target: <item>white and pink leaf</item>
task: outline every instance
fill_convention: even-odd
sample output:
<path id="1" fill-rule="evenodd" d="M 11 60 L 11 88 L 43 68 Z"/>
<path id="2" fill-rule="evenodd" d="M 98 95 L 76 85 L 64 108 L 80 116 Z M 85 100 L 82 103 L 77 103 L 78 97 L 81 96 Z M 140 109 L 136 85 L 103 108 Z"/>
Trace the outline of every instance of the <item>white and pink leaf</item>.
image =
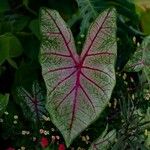
<path id="1" fill-rule="evenodd" d="M 56 125 L 63 135 L 65 139 L 67 146 L 69 146 L 74 138 L 82 131 L 94 121 L 100 114 L 108 103 L 111 96 L 112 91 L 115 85 L 115 72 L 114 67 L 116 55 L 117 46 L 116 45 L 116 13 L 114 9 L 109 9 L 100 14 L 96 20 L 92 24 L 87 34 L 87 36 L 81 55 L 77 55 L 77 54 L 72 33 L 58 13 L 54 10 L 42 9 L 41 14 L 40 29 L 41 27 L 42 40 L 40 56 L 40 62 L 41 62 L 43 78 L 44 78 L 47 90 L 47 109 L 51 116 L 52 121 Z"/>

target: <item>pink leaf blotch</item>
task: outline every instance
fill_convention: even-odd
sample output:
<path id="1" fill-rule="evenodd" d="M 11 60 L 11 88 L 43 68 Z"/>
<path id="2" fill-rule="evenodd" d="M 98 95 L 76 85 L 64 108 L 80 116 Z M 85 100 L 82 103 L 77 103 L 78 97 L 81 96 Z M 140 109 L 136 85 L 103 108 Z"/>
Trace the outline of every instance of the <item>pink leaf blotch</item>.
<path id="1" fill-rule="evenodd" d="M 91 25 L 87 34 L 87 37 L 81 54 L 79 55 L 77 54 L 72 33 L 58 13 L 57 11 L 44 8 L 41 11 L 40 24 L 40 28 L 42 36 L 42 40 L 40 56 L 40 62 L 41 62 L 43 78 L 44 78 L 47 90 L 47 102 L 46 106 L 51 116 L 52 121 L 59 129 L 63 135 L 65 139 L 67 146 L 69 146 L 73 139 L 96 119 L 104 109 L 108 102 L 115 84 L 115 75 L 114 66 L 116 55 L 116 13 L 114 9 L 108 9 L 101 13 L 95 21 Z"/>

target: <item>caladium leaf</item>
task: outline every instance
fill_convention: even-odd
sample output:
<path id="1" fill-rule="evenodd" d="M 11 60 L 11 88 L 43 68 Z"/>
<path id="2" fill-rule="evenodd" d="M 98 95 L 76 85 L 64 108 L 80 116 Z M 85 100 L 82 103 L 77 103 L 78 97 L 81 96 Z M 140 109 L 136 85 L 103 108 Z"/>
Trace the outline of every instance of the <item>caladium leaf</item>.
<path id="1" fill-rule="evenodd" d="M 45 112 L 44 98 L 45 99 L 43 95 L 42 89 L 41 88 L 37 82 L 34 82 L 32 88 L 32 93 L 30 94 L 27 90 L 22 87 L 18 88 L 18 96 L 22 101 L 20 103 L 23 108 L 24 109 L 27 105 L 27 110 L 25 111 L 24 112 L 27 117 L 28 112 L 26 111 L 30 110 L 31 113 L 29 113 L 33 115 L 29 117 L 31 118 L 30 119 L 37 122 L 38 121 L 41 119 L 43 118 L 41 117 L 45 114 L 46 110 Z"/>
<path id="2" fill-rule="evenodd" d="M 42 69 L 43 78 L 44 78 L 47 90 L 47 102 L 46 106 L 51 116 L 51 119 L 55 125 L 56 125 L 63 135 L 68 147 L 72 141 L 75 137 L 95 120 L 100 114 L 107 104 L 111 96 L 111 94 L 115 84 L 115 75 L 114 66 L 116 54 L 116 14 L 114 9 L 109 9 L 100 14 L 96 20 L 92 23 L 87 34 L 86 42 L 85 43 L 81 55 L 77 55 L 73 38 L 72 33 L 58 13 L 58 12 L 54 10 L 50 10 L 43 8 L 41 11 L 40 24 L 40 28 L 43 40 L 42 39 L 40 58 Z"/>
<path id="3" fill-rule="evenodd" d="M 89 149 L 90 150 L 108 150 L 110 148 L 111 144 L 113 144 L 115 142 L 116 136 L 116 132 L 117 131 L 113 130 L 109 132 L 108 133 L 108 129 L 106 126 L 106 128 L 102 134 L 97 140 L 92 143 Z"/>
<path id="4" fill-rule="evenodd" d="M 146 36 L 148 37 L 145 37 L 142 43 L 137 49 L 134 54 L 128 62 L 125 67 L 124 70 L 130 72 L 134 72 L 143 71 L 143 72 L 145 75 L 149 83 L 150 86 L 150 36 Z"/>

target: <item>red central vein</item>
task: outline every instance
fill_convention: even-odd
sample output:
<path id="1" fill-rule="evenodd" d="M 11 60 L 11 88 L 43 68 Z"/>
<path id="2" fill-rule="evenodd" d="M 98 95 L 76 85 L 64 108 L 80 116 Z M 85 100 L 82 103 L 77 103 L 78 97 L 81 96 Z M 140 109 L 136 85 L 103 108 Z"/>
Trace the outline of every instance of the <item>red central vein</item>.
<path id="1" fill-rule="evenodd" d="M 48 73 L 52 73 L 57 71 L 61 71 L 73 68 L 75 68 L 75 66 L 69 66 L 71 67 L 66 67 L 58 68 L 50 70 L 49 70 L 42 75 L 46 75 Z"/>
<path id="2" fill-rule="evenodd" d="M 28 104 L 31 105 L 31 109 L 33 105 L 34 109 L 35 107 L 35 111 L 33 108 L 33 112 L 35 112 L 36 113 L 37 121 L 39 117 L 38 108 L 38 102 L 36 97 L 34 94 L 34 98 L 25 90 L 22 88 L 23 91 L 30 100 L 32 103 L 30 104 L 30 101 Z M 35 92 L 35 91 L 34 90 L 34 92 Z"/>
<path id="3" fill-rule="evenodd" d="M 39 120 L 39 116 L 38 105 L 37 95 L 35 94 L 37 90 L 36 91 L 36 86 L 34 86 L 33 94 L 34 92 L 33 96 L 34 95 L 33 101 L 35 109 L 36 116 L 37 120 Z M 34 110 L 33 109 L 33 111 L 34 111 Z"/>
<path id="4" fill-rule="evenodd" d="M 105 92 L 103 88 L 101 87 L 95 82 L 85 75 L 81 72 L 81 75 L 84 77 L 93 84 L 97 87 L 105 94 Z"/>
<path id="5" fill-rule="evenodd" d="M 145 65 L 143 60 L 135 64 L 129 66 L 129 68 L 133 68 L 140 65 Z"/>
<path id="6" fill-rule="evenodd" d="M 95 112 L 95 108 L 92 101 L 89 96 L 85 90 L 80 83 L 80 87 L 83 92 L 91 104 Z"/>
<path id="7" fill-rule="evenodd" d="M 72 57 L 69 55 L 67 55 L 59 53 L 49 52 L 45 52 L 40 55 L 52 55 L 64 57 Z"/>
<path id="8" fill-rule="evenodd" d="M 77 62 L 74 57 L 69 46 L 67 45 L 69 44 L 66 39 L 61 30 L 57 24 L 55 20 L 51 14 L 47 11 L 47 12 L 53 21 L 60 33 L 60 34 L 62 37 L 68 50 L 70 54 L 72 59 L 73 59 L 74 63 L 77 64 Z"/>
<path id="9" fill-rule="evenodd" d="M 69 79 L 77 70 L 74 71 L 66 77 L 57 83 L 57 85 L 48 93 L 51 93 L 61 84 L 65 81 Z"/>
<path id="10" fill-rule="evenodd" d="M 108 56 L 112 55 L 116 55 L 114 53 L 106 52 L 98 52 L 100 53 L 95 53 L 87 54 L 87 56 L 92 56 L 105 55 L 110 55 Z"/>
<path id="11" fill-rule="evenodd" d="M 104 71 L 96 68 L 92 68 L 87 66 L 83 66 L 82 68 L 87 69 L 94 71 L 97 71 L 102 73 L 108 76 L 113 79 L 111 75 Z"/>
<path id="12" fill-rule="evenodd" d="M 70 130 L 72 128 L 73 122 L 75 118 L 76 107 L 77 105 L 77 100 L 78 90 L 80 86 L 80 79 L 81 71 L 81 67 L 80 65 L 78 69 L 77 67 L 78 70 L 77 71 L 76 78 L 76 82 L 75 86 L 76 84 L 75 89 L 75 93 L 73 103 L 72 115 L 70 125 Z"/>
<path id="13" fill-rule="evenodd" d="M 93 44 L 96 38 L 103 27 L 103 25 L 105 22 L 110 12 L 110 10 L 105 17 L 102 23 L 94 37 L 91 42 L 91 43 L 88 48 L 86 52 L 83 57 L 82 62 L 83 63 L 85 59 Z"/>
<path id="14" fill-rule="evenodd" d="M 105 94 L 105 92 L 103 88 L 99 86 L 96 82 L 92 80 L 84 74 L 81 71 L 82 68 L 90 69 L 94 71 L 100 71 L 110 76 L 110 75 L 103 71 L 95 68 L 85 67 L 87 66 L 82 66 L 82 65 L 84 61 L 87 56 L 104 55 L 113 55 L 113 53 L 105 52 L 89 54 L 88 53 L 90 50 L 92 46 L 92 45 L 96 39 L 96 38 L 103 27 L 104 24 L 110 12 L 108 12 L 98 30 L 95 34 L 95 35 L 91 41 L 91 42 L 86 52 L 82 58 L 82 60 L 79 65 L 78 63 L 74 57 L 72 52 L 69 46 L 70 41 L 67 41 L 67 40 L 65 36 L 58 25 L 55 19 L 49 12 L 47 12 L 53 21 L 57 28 L 59 32 L 55 33 L 58 34 L 60 34 L 70 55 L 61 54 L 57 53 L 44 53 L 44 54 L 60 56 L 65 57 L 71 57 L 73 60 L 75 64 L 75 66 L 68 67 L 64 67 L 51 70 L 48 71 L 50 72 L 59 71 L 74 68 L 76 68 L 77 69 L 70 74 L 57 83 L 53 89 L 49 92 L 51 93 L 61 84 L 67 80 L 71 77 L 76 73 L 76 78 L 75 85 L 65 96 L 58 105 L 57 108 L 65 101 L 68 96 L 74 92 L 74 97 L 72 105 L 72 115 L 70 125 L 70 129 L 72 128 L 75 117 L 76 110 L 77 106 L 77 100 L 79 89 L 80 87 L 83 92 L 94 109 L 94 106 L 92 102 L 92 101 L 87 93 L 81 85 L 80 82 L 80 75 L 81 75 L 85 78 L 91 83 L 97 87 Z M 48 33 L 51 34 L 55 34 L 54 32 Z"/>

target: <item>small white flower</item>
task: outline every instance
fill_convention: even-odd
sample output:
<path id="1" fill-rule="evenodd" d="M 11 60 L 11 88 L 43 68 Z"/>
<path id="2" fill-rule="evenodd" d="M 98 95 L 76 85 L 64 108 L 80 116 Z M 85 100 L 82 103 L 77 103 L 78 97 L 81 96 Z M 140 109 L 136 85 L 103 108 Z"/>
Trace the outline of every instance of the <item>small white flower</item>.
<path id="1" fill-rule="evenodd" d="M 30 131 L 26 131 L 26 134 L 29 135 L 30 133 Z"/>
<path id="2" fill-rule="evenodd" d="M 148 131 L 149 130 L 145 129 L 144 134 L 146 136 L 148 136 Z"/>
<path id="3" fill-rule="evenodd" d="M 123 75 L 123 76 L 124 81 L 127 77 L 127 74 L 125 72 Z"/>
<path id="4" fill-rule="evenodd" d="M 137 44 L 137 47 L 141 46 L 140 45 L 139 41 Z"/>
<path id="5" fill-rule="evenodd" d="M 134 100 L 135 99 L 135 95 L 133 93 L 132 95 L 132 99 Z"/>
<path id="6" fill-rule="evenodd" d="M 18 119 L 18 115 L 14 115 L 14 119 Z"/>
<path id="7" fill-rule="evenodd" d="M 10 114 L 6 111 L 3 113 L 6 115 Z"/>
<path id="8" fill-rule="evenodd" d="M 49 135 L 49 131 L 46 131 L 45 129 L 44 133 L 45 135 Z"/>
<path id="9" fill-rule="evenodd" d="M 53 128 L 51 128 L 51 131 L 54 132 L 56 130 Z"/>
<path id="10" fill-rule="evenodd" d="M 51 136 L 52 142 L 53 143 L 54 143 L 56 138 L 54 137 L 56 136 Z"/>
<path id="11" fill-rule="evenodd" d="M 136 42 L 136 37 L 134 35 L 133 39 L 134 45 Z"/>
<path id="12" fill-rule="evenodd" d="M 15 121 L 12 122 L 15 124 L 19 123 L 15 120 Z"/>
<path id="13" fill-rule="evenodd" d="M 44 115 L 41 117 L 46 121 L 50 121 L 50 118 Z"/>
<path id="14" fill-rule="evenodd" d="M 130 77 L 131 82 L 133 83 L 134 81 L 132 77 Z"/>
<path id="15" fill-rule="evenodd" d="M 33 137 L 33 141 L 36 141 L 36 137 Z"/>
<path id="16" fill-rule="evenodd" d="M 81 34 L 80 37 L 83 38 L 86 36 L 83 34 Z"/>
<path id="17" fill-rule="evenodd" d="M 79 41 L 76 43 L 80 45 L 81 43 L 81 41 Z"/>
<path id="18" fill-rule="evenodd" d="M 3 123 L 3 119 L 1 117 L 0 119 L 0 123 Z"/>
<path id="19" fill-rule="evenodd" d="M 22 130 L 22 135 L 25 135 L 26 133 L 26 131 Z"/>
<path id="20" fill-rule="evenodd" d="M 45 130 L 41 129 L 39 130 L 40 134 L 43 134 L 45 132 L 43 131 Z"/>
<path id="21" fill-rule="evenodd" d="M 23 146 L 22 145 L 21 150 L 25 150 L 25 147 Z"/>
<path id="22" fill-rule="evenodd" d="M 61 138 L 57 135 L 56 134 L 56 139 L 59 140 Z"/>

